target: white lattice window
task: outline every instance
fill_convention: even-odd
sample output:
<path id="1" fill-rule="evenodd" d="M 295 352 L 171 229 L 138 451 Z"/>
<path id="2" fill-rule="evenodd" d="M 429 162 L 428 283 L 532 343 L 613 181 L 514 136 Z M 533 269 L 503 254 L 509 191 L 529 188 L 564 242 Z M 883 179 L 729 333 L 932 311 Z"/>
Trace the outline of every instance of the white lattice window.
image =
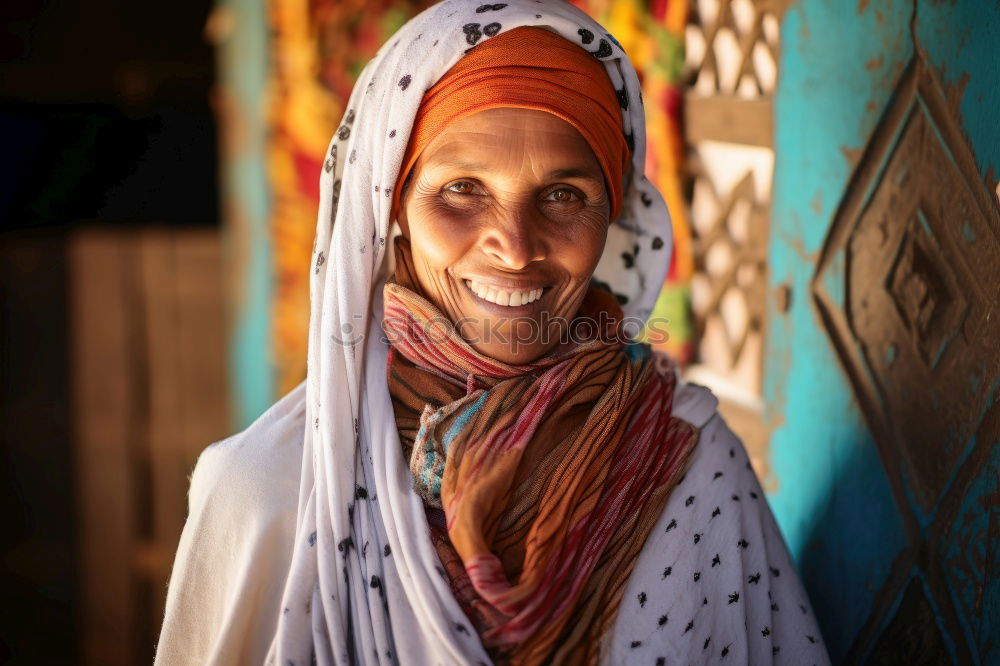
<path id="1" fill-rule="evenodd" d="M 764 0 L 694 0 L 686 35 L 686 83 L 684 113 L 684 132 L 687 149 L 685 169 L 691 208 L 695 273 L 691 282 L 696 355 L 687 377 L 711 387 L 723 401 L 723 410 L 737 432 L 744 438 L 761 478 L 766 478 L 763 455 L 768 433 L 762 418 L 761 397 L 771 182 L 774 164 L 772 98 L 777 80 L 779 18 L 783 3 Z"/>

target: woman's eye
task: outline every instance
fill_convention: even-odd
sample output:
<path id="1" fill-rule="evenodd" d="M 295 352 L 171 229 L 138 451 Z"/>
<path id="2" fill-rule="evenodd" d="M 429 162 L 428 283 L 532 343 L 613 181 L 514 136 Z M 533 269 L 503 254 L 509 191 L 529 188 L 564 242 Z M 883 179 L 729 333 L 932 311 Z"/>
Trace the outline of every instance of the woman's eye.
<path id="1" fill-rule="evenodd" d="M 453 193 L 462 194 L 472 194 L 476 188 L 473 183 L 466 181 L 459 181 L 448 186 L 446 189 Z"/>
<path id="2" fill-rule="evenodd" d="M 568 203 L 576 201 L 580 199 L 579 195 L 575 191 L 565 188 L 560 188 L 549 193 L 547 199 L 560 203 Z"/>

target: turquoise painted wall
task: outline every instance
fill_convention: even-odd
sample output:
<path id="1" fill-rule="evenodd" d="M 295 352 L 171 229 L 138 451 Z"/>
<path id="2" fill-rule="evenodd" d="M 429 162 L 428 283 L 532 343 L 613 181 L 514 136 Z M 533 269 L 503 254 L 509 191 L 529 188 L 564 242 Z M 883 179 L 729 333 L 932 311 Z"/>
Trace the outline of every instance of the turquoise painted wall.
<path id="1" fill-rule="evenodd" d="M 813 302 L 810 285 L 823 244 L 853 171 L 916 48 L 923 49 L 945 86 L 958 86 L 969 72 L 960 108 L 961 121 L 974 147 L 981 175 L 995 185 L 1000 153 L 1000 3 L 969 0 L 861 0 L 798 0 L 787 10 L 782 23 L 778 89 L 775 101 L 775 166 L 769 258 L 768 321 L 764 394 L 768 421 L 772 424 L 771 465 L 779 487 L 769 498 L 811 595 L 835 663 L 846 657 L 907 538 L 868 427 Z M 785 314 L 777 311 L 775 293 L 784 286 L 790 289 L 792 303 Z M 996 455 L 993 467 L 984 471 L 983 484 L 996 486 Z M 991 588 L 995 607 L 998 596 L 995 580 Z"/>
<path id="2" fill-rule="evenodd" d="M 960 88 L 963 92 L 959 110 L 964 130 L 973 147 L 980 175 L 995 187 L 1000 174 L 1000 4 L 994 0 L 921 0 L 916 19 L 916 31 L 918 42 L 937 71 L 942 84 L 947 88 Z"/>
<path id="3" fill-rule="evenodd" d="M 269 52 L 266 0 L 222 0 L 217 4 L 214 19 L 219 41 L 217 51 L 223 131 L 222 178 L 225 224 L 225 247 L 230 286 L 231 327 L 229 364 L 236 428 L 246 427 L 275 400 L 270 334 L 272 262 L 269 224 L 270 204 L 267 158 L 266 88 Z"/>

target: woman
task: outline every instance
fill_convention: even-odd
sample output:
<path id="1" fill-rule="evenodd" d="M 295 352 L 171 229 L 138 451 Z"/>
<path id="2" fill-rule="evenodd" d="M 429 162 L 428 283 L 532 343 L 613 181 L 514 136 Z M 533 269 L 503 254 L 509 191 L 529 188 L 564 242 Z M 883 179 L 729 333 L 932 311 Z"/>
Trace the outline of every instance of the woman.
<path id="1" fill-rule="evenodd" d="M 568 3 L 530 0 L 491 4 L 459 0 L 436 5 L 403 27 L 361 74 L 324 166 L 311 291 L 308 379 L 244 432 L 204 451 L 192 478 L 189 516 L 175 564 L 157 657 L 158 663 L 716 663 L 827 663 L 827 657 L 804 593 L 740 442 L 725 428 L 706 389 L 676 385 L 669 361 L 626 339 L 630 322 L 646 320 L 669 262 L 669 218 L 661 197 L 643 175 L 645 137 L 641 97 L 635 71 L 613 37 Z M 635 257 L 630 270 L 620 263 L 624 251 Z"/>

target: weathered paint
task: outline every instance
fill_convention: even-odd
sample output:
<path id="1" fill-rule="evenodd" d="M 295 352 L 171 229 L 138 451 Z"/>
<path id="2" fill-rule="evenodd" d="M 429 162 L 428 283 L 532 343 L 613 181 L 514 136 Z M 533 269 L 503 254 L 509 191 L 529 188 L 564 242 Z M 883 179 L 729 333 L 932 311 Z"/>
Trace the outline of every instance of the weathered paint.
<path id="1" fill-rule="evenodd" d="M 839 661 L 858 631 L 905 538 L 872 440 L 827 336 L 817 318 L 809 292 L 816 259 L 859 154 L 879 119 L 868 107 L 885 108 L 896 79 L 913 53 L 907 29 L 911 9 L 900 2 L 875 2 L 859 15 L 851 4 L 826 0 L 801 0 L 786 12 L 782 26 L 779 82 L 775 103 L 775 172 L 769 264 L 771 285 L 790 284 L 793 296 L 787 315 L 768 304 L 769 311 L 764 392 L 769 420 L 783 422 L 771 434 L 771 466 L 781 485 L 770 500 L 812 597 L 833 656 Z M 874 10 L 880 11 L 886 20 L 879 25 Z M 881 60 L 881 68 L 869 69 L 868 63 Z"/>
<path id="2" fill-rule="evenodd" d="M 764 391 L 768 421 L 774 425 L 770 447 L 771 467 L 780 484 L 770 500 L 811 595 L 834 661 L 842 661 L 856 640 L 907 541 L 903 523 L 871 435 L 809 292 L 818 256 L 854 170 L 916 48 L 922 49 L 943 85 L 974 150 L 980 175 L 993 192 L 1000 156 L 1000 84 L 1000 60 L 996 56 L 1000 35 L 1000 4 L 970 0 L 863 0 L 857 3 L 834 0 L 800 0 L 787 10 L 782 23 L 778 89 L 775 101 L 775 167 L 769 264 L 768 321 Z M 992 608 L 992 618 L 1000 617 L 998 581 L 978 579 L 973 566 L 951 583 L 956 606 L 972 608 L 979 620 L 962 620 L 970 646 L 997 638 L 997 620 L 982 620 Z M 996 510 L 998 456 L 994 454 L 971 490 L 962 509 L 974 538 L 987 533 L 981 525 Z M 822 277 L 830 294 L 843 294 L 844 266 L 836 265 Z M 780 287 L 791 289 L 787 304 L 774 302 Z M 950 551 L 943 559 L 961 557 Z"/>
<path id="3" fill-rule="evenodd" d="M 941 553 L 951 591 L 956 604 L 962 609 L 963 630 L 967 640 L 984 654 L 991 643 L 994 657 L 1000 648 L 996 643 L 1000 634 L 998 623 L 1000 616 L 1000 585 L 995 578 L 1000 557 L 996 541 L 989 536 L 991 520 L 995 521 L 1000 508 L 1000 444 L 994 443 L 991 458 L 972 484 L 957 515 Z M 993 572 L 994 578 L 989 580 L 982 574 L 984 570 Z"/>
<path id="4" fill-rule="evenodd" d="M 265 89 L 268 61 L 267 7 L 265 0 L 220 0 L 211 21 L 216 31 L 220 83 L 217 100 L 224 132 L 222 177 L 225 223 L 226 256 L 230 283 L 231 328 L 229 364 L 235 415 L 238 427 L 245 427 L 267 408 L 275 398 L 269 336 L 271 277 L 269 220 L 270 210 L 269 184 L 266 169 L 266 142 Z"/>
<path id="5" fill-rule="evenodd" d="M 964 131 L 973 147 L 979 171 L 991 191 L 997 187 L 997 179 L 1000 175 L 1000 34 L 1000 4 L 981 0 L 921 1 L 914 21 L 918 43 L 935 69 L 949 99 L 957 107 Z"/>

